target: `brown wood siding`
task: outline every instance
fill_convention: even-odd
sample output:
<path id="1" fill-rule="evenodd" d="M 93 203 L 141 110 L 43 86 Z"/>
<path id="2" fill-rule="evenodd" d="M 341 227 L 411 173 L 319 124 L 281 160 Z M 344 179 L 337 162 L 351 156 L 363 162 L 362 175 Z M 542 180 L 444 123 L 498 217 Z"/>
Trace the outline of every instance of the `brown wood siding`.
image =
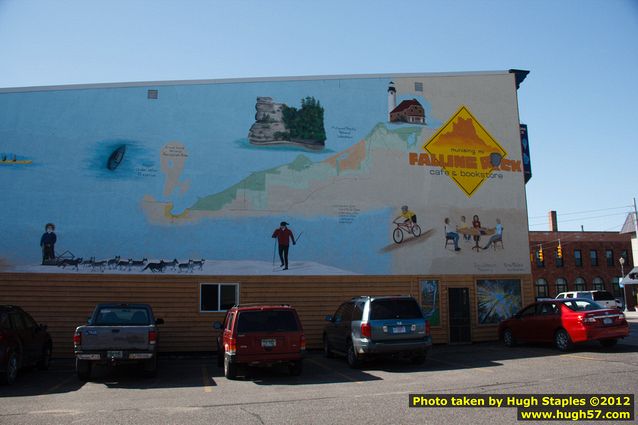
<path id="1" fill-rule="evenodd" d="M 440 287 L 440 326 L 431 327 L 434 343 L 447 343 L 449 338 L 448 325 L 448 286 L 470 288 L 473 341 L 496 340 L 496 326 L 477 326 L 476 279 L 490 279 L 486 276 L 313 276 L 309 277 L 235 276 L 123 275 L 37 274 L 0 273 L 0 304 L 19 305 L 32 315 L 37 322 L 47 324 L 54 342 L 54 357 L 72 356 L 72 336 L 76 326 L 84 323 L 97 303 L 118 301 L 147 303 L 151 304 L 157 318 L 164 318 L 165 324 L 160 327 L 160 348 L 166 352 L 215 351 L 215 334 L 212 328 L 213 321 L 223 320 L 224 312 L 199 313 L 199 283 L 240 283 L 240 303 L 279 303 L 290 304 L 298 310 L 307 338 L 308 348 L 320 348 L 325 315 L 331 315 L 342 302 L 358 295 L 389 295 L 406 294 L 419 297 L 419 279 L 438 279 Z M 534 300 L 531 276 L 490 277 L 504 279 L 521 279 L 524 306 Z"/>
<path id="2" fill-rule="evenodd" d="M 297 280 L 285 282 L 244 283 L 241 288 L 241 301 L 249 303 L 257 302 L 290 304 L 296 308 L 301 319 L 309 348 L 320 348 L 322 343 L 322 334 L 326 315 L 332 315 L 341 303 L 358 295 L 386 295 L 409 294 L 418 297 L 418 287 L 412 279 L 380 278 L 357 279 L 353 281 L 334 280 L 321 282 L 308 281 L 301 278 Z"/>

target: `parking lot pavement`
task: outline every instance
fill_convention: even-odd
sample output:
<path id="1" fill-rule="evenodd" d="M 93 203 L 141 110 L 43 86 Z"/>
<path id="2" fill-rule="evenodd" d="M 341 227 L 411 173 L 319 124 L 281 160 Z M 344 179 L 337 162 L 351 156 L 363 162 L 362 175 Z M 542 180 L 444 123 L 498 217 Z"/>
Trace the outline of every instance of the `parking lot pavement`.
<path id="1" fill-rule="evenodd" d="M 510 348 L 494 343 L 453 346 L 435 346 L 426 364 L 419 367 L 397 360 L 376 360 L 365 364 L 362 369 L 350 369 L 343 358 L 327 359 L 318 352 L 308 352 L 302 376 L 290 377 L 285 368 L 253 369 L 248 377 L 233 381 L 225 379 L 213 356 L 165 356 L 161 358 L 159 375 L 152 379 L 143 378 L 129 368 L 97 370 L 91 382 L 83 383 L 74 376 L 72 360 L 55 360 L 49 371 L 27 370 L 22 373 L 14 386 L 0 388 L 0 424 L 61 424 L 89 422 L 95 424 L 182 424 L 240 423 L 244 424 L 297 423 L 335 424 L 418 423 L 471 423 L 510 424 L 516 421 L 516 409 L 411 409 L 407 407 L 409 393 L 563 393 L 636 393 L 638 370 L 638 344 L 623 342 L 610 350 L 594 343 L 580 346 L 570 353 L 562 353 L 547 345 L 526 345 Z"/>

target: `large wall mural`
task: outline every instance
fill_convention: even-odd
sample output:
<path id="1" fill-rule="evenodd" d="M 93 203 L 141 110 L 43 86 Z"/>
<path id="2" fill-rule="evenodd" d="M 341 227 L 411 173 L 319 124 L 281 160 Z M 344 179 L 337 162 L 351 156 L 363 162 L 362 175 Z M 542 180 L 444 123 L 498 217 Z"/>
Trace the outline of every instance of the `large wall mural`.
<path id="1" fill-rule="evenodd" d="M 144 86 L 92 86 L 63 89 L 0 90 L 0 183 L 3 188 L 1 270 L 73 273 L 195 273 L 215 275 L 452 274 L 498 274 L 529 273 L 525 196 L 514 75 L 505 72 L 451 75 L 262 80 Z"/>

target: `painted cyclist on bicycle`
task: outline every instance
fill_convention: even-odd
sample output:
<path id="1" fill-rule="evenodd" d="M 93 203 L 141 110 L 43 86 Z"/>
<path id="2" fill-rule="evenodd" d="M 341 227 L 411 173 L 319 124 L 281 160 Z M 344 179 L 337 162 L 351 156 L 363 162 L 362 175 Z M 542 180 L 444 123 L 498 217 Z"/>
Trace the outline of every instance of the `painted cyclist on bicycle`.
<path id="1" fill-rule="evenodd" d="M 421 234 L 421 229 L 417 222 L 417 218 L 414 212 L 409 210 L 407 205 L 401 206 L 401 214 L 394 219 L 393 222 L 396 226 L 392 234 L 394 242 L 398 244 L 402 242 L 404 238 L 404 231 L 412 235 L 417 239 Z M 399 220 L 403 219 L 403 221 Z"/>
<path id="2" fill-rule="evenodd" d="M 409 210 L 407 205 L 403 205 L 401 208 L 401 214 L 393 220 L 396 224 L 398 220 L 402 218 L 404 219 L 404 223 L 407 224 L 408 228 L 411 228 L 413 224 L 417 224 L 417 219 L 416 215 L 413 211 Z"/>

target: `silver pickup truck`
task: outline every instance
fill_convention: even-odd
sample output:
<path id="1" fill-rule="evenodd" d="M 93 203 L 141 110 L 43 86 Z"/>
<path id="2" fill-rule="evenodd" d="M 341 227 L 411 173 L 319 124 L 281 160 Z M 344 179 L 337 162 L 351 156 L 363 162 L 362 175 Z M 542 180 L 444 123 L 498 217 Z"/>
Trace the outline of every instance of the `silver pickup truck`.
<path id="1" fill-rule="evenodd" d="M 144 375 L 151 377 L 157 373 L 157 356 L 158 334 L 157 326 L 164 323 L 163 319 L 155 319 L 150 305 L 143 304 L 110 303 L 97 305 L 87 324 L 76 328 L 73 340 L 76 363 L 76 373 L 79 379 L 86 380 L 90 379 L 92 366 L 96 364 L 104 364 L 110 366 L 128 363 L 137 363 L 141 365 Z"/>

